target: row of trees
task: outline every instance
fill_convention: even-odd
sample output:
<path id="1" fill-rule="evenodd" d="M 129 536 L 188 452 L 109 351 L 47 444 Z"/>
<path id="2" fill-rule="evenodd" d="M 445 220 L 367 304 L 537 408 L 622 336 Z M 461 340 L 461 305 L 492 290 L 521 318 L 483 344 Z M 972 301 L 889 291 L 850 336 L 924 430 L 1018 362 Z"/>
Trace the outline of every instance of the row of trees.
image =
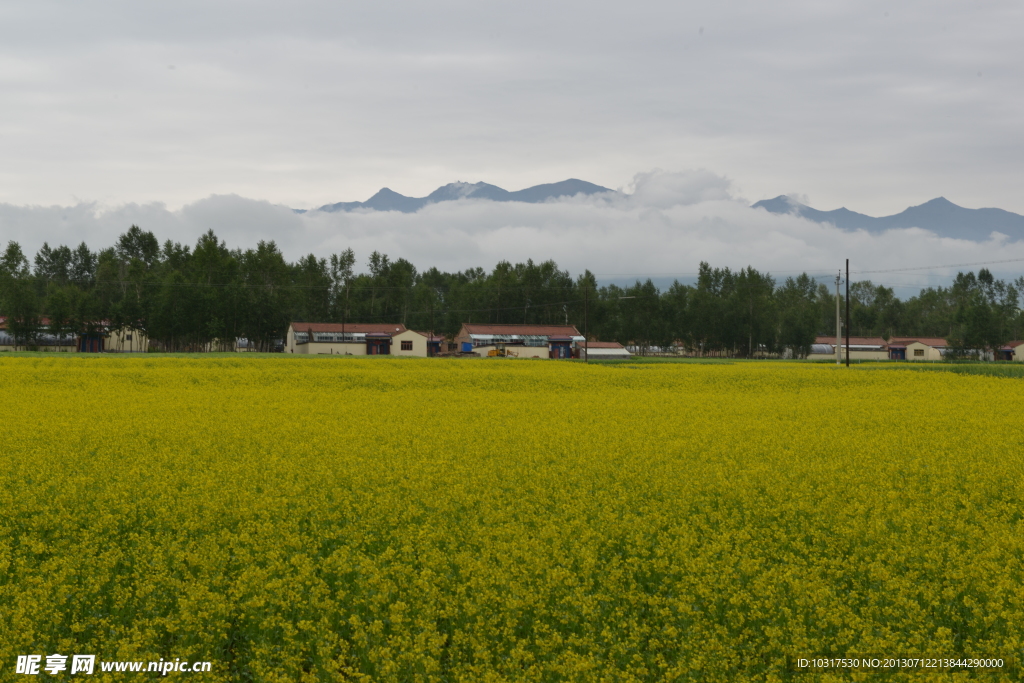
<path id="1" fill-rule="evenodd" d="M 412 263 L 374 252 L 360 273 L 352 249 L 325 257 L 310 254 L 290 264 L 273 242 L 261 242 L 252 250 L 231 249 L 210 230 L 192 247 L 167 240 L 162 246 L 154 235 L 133 225 L 113 246 L 94 253 L 84 242 L 76 248 L 43 246 L 31 263 L 17 243 L 10 241 L 0 260 L 0 312 L 7 317 L 7 329 L 22 345 L 31 345 L 42 332 L 44 315 L 49 335 L 98 333 L 103 324 L 142 330 L 158 348 L 176 351 L 215 348 L 220 341 L 248 338 L 258 350 L 271 350 L 292 321 L 400 322 L 411 328 L 454 336 L 463 322 L 575 324 L 593 337 L 633 344 L 644 350 L 681 344 L 703 355 L 752 356 L 792 349 L 799 355 L 808 353 L 815 336 L 835 334 L 835 294 L 806 274 L 780 281 L 751 267 L 737 271 L 701 264 L 696 284 L 675 283 L 662 292 L 649 280 L 628 287 L 600 286 L 589 270 L 574 278 L 554 262 L 499 263 L 489 272 L 477 267 L 453 274 L 433 268 L 420 272 Z M 960 351 L 996 347 L 1019 336 L 1023 322 L 1017 296 L 1024 287 L 1024 277 L 1008 284 L 983 271 L 958 275 L 950 287 L 930 288 L 907 300 L 897 298 L 892 289 L 866 281 L 852 283 L 850 332 L 857 336 L 934 336 L 947 338 Z"/>

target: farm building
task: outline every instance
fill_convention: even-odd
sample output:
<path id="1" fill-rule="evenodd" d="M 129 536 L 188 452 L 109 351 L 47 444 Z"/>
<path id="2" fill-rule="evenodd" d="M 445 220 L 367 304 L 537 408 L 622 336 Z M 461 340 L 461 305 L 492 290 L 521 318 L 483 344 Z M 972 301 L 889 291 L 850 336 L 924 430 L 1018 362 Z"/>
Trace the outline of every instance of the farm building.
<path id="1" fill-rule="evenodd" d="M 24 340 L 19 340 L 16 346 L 14 336 L 7 327 L 7 318 L 0 315 L 0 351 L 25 350 L 29 348 L 34 350 L 67 352 L 76 351 L 74 334 L 55 335 L 48 333 L 49 320 L 44 317 L 39 320 L 40 328 L 30 343 L 26 344 Z"/>
<path id="2" fill-rule="evenodd" d="M 420 335 L 424 338 L 426 345 L 426 355 L 429 357 L 434 357 L 439 355 L 442 350 L 442 344 L 445 342 L 444 337 L 427 332 L 417 331 L 413 333 Z"/>
<path id="3" fill-rule="evenodd" d="M 885 360 L 889 359 L 888 345 L 882 337 L 856 337 L 850 336 L 850 360 Z M 835 347 L 836 341 L 835 337 L 819 336 L 815 340 L 807 359 L 812 360 L 835 360 Z M 846 361 L 846 337 L 840 337 L 840 353 L 842 361 Z"/>
<path id="4" fill-rule="evenodd" d="M 1003 345 L 996 353 L 995 360 L 1016 361 L 1024 361 L 1024 340 L 1016 340 Z"/>
<path id="5" fill-rule="evenodd" d="M 59 337 L 44 332 L 36 336 L 31 345 L 20 343 L 16 348 L 14 337 L 5 329 L 0 329 L 0 351 L 25 350 L 29 348 L 42 351 L 73 352 L 77 350 L 75 336 L 67 335 Z"/>
<path id="6" fill-rule="evenodd" d="M 390 355 L 394 337 L 407 331 L 404 325 L 391 323 L 333 323 L 291 322 L 285 340 L 285 352 L 292 353 L 346 355 Z"/>
<path id="7" fill-rule="evenodd" d="M 126 327 L 122 328 L 109 330 L 104 341 L 105 348 L 100 350 L 123 353 L 142 352 L 148 351 L 149 345 L 149 339 L 145 332 L 133 328 Z"/>
<path id="8" fill-rule="evenodd" d="M 292 322 L 289 326 L 285 342 L 285 350 L 289 353 L 344 355 L 364 356 L 369 355 L 384 355 L 426 357 L 436 355 L 440 350 L 441 338 L 427 333 L 407 329 L 399 323 L 325 323 Z"/>
<path id="9" fill-rule="evenodd" d="M 492 350 L 508 357 L 567 359 L 578 355 L 578 347 L 585 339 L 573 325 L 483 324 L 464 323 L 455 340 L 461 352 L 474 352 L 482 356 L 488 356 Z"/>
<path id="10" fill-rule="evenodd" d="M 261 349 L 259 343 L 244 337 L 238 337 L 233 340 L 226 340 L 215 339 L 206 345 L 203 350 L 209 352 L 258 352 L 262 351 L 269 352 L 280 352 L 284 350 L 284 340 L 280 338 L 272 339 Z"/>
<path id="11" fill-rule="evenodd" d="M 23 350 L 27 349 L 50 352 L 88 352 L 123 351 L 131 349 L 123 345 L 126 340 L 130 347 L 133 330 L 127 329 L 113 331 L 108 329 L 110 324 L 106 321 L 98 322 L 94 332 L 75 335 L 71 332 L 58 335 L 49 332 L 50 320 L 45 317 L 39 319 L 39 327 L 29 343 L 20 342 L 16 349 L 13 336 L 7 328 L 6 318 L 0 316 L 0 350 Z M 144 333 L 135 333 L 141 340 L 142 346 L 136 349 L 145 351 L 148 344 Z"/>
<path id="12" fill-rule="evenodd" d="M 591 360 L 616 359 L 627 359 L 631 358 L 630 352 L 622 345 L 617 342 L 611 342 L 589 341 L 589 342 L 579 342 L 579 356 L 583 359 L 589 358 Z"/>
<path id="13" fill-rule="evenodd" d="M 408 329 L 393 336 L 393 347 L 390 354 L 400 356 L 429 357 L 436 356 L 440 349 L 441 337 L 429 335 L 429 333 Z"/>
<path id="14" fill-rule="evenodd" d="M 940 338 L 910 337 L 894 337 L 889 340 L 889 357 L 894 360 L 931 361 L 940 361 L 946 353 L 948 345 L 945 339 Z"/>

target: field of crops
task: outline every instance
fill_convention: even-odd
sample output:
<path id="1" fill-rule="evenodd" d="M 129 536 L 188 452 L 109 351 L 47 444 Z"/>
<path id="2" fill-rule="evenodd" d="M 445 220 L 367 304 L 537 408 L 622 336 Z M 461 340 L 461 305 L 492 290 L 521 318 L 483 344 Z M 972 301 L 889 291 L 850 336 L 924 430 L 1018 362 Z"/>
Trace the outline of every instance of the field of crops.
<path id="1" fill-rule="evenodd" d="M 623 681 L 850 680 L 851 674 L 794 673 L 793 658 L 810 655 L 993 656 L 1019 661 L 1024 637 L 1024 381 L 997 377 L 779 363 L 616 365 L 490 360 L 191 357 L 40 357 L 0 358 L 0 679 L 11 680 L 19 653 L 93 653 L 112 660 L 200 659 L 213 661 L 212 673 L 170 675 L 204 681 Z M 945 673 L 855 674 L 861 680 L 950 680 Z M 1020 671 L 962 673 L 973 680 L 1017 680 Z"/>

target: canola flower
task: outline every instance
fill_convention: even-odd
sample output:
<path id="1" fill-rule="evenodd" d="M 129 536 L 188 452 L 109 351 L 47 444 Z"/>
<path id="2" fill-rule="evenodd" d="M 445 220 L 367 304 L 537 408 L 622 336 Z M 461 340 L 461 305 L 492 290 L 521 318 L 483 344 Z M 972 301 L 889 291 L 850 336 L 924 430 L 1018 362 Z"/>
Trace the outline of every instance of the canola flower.
<path id="1" fill-rule="evenodd" d="M 1024 639 L 1024 383 L 994 377 L 774 363 L 594 366 L 552 362 L 311 358 L 80 357 L 0 358 L 0 680 L 28 680 L 13 674 L 16 655 L 34 652 L 90 653 L 121 660 L 212 660 L 212 673 L 189 675 L 202 681 L 479 681 L 1018 680 Z M 1009 663 L 1002 671 L 850 673 L 795 673 L 792 658 L 809 655 L 999 655 Z M 105 674 L 103 680 L 146 680 L 146 674 Z"/>

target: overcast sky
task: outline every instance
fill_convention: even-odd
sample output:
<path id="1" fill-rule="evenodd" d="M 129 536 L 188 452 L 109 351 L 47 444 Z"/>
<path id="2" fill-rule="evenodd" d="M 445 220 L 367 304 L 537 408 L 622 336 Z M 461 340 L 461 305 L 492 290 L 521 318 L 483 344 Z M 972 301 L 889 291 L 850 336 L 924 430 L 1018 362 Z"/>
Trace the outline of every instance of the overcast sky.
<path id="1" fill-rule="evenodd" d="M 111 216 L 145 210 L 181 213 L 183 207 L 209 206 L 213 195 L 231 195 L 298 208 L 367 198 L 382 186 L 418 197 L 447 182 L 484 180 L 511 190 L 572 177 L 630 191 L 636 175 L 663 168 L 669 174 L 704 169 L 728 185 L 729 205 L 791 193 L 824 210 L 844 206 L 873 215 L 890 214 L 940 195 L 966 207 L 996 206 L 1024 214 L 1024 126 L 1024 3 L 1010 1 L 702 2 L 264 2 L 224 0 L 34 2 L 0 1 L 0 217 L 0 239 L 18 239 L 32 222 L 55 206 Z M 545 220 L 506 204 L 490 221 L 512 229 L 523 220 L 535 227 Z M 100 240 L 97 227 L 50 224 L 68 242 Z M 393 239 L 416 228 L 411 218 L 392 217 Z M 324 243 L 309 237 L 296 250 Z M 748 218 L 729 214 L 743 228 Z"/>

